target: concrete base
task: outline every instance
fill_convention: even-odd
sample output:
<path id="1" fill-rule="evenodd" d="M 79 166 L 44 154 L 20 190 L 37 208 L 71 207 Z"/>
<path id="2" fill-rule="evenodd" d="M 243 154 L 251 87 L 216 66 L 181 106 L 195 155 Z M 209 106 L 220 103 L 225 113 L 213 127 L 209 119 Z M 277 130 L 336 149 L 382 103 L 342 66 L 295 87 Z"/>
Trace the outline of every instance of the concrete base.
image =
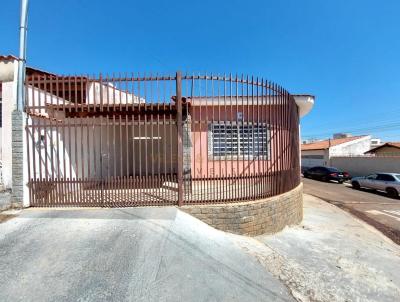
<path id="1" fill-rule="evenodd" d="M 290 191 L 280 195 L 260 200 L 239 203 L 204 205 L 196 205 L 184 206 L 179 208 L 217 229 L 237 234 L 244 235 L 255 236 L 263 234 L 270 234 L 275 233 L 281 230 L 286 226 L 301 223 L 303 216 L 303 187 L 302 184 Z"/>

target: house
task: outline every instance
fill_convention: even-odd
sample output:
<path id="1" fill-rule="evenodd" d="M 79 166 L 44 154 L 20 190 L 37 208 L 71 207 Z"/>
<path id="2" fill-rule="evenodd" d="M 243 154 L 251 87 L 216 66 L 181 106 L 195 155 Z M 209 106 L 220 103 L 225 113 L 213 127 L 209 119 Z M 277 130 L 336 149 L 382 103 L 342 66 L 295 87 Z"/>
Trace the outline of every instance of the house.
<path id="1" fill-rule="evenodd" d="M 334 139 L 329 139 L 301 145 L 301 167 L 306 168 L 316 166 L 331 166 L 331 157 L 336 156 L 353 156 L 362 155 L 370 148 L 370 144 L 371 136 L 367 135 L 363 135 L 361 136 L 356 136 L 346 137 Z"/>
<path id="2" fill-rule="evenodd" d="M 376 147 L 381 146 L 383 144 L 381 140 L 382 139 L 376 138 L 371 138 L 371 144 L 370 149 L 372 149 Z"/>
<path id="3" fill-rule="evenodd" d="M 366 155 L 383 156 L 400 156 L 400 142 L 388 142 L 371 149 L 365 152 Z"/>
<path id="4" fill-rule="evenodd" d="M 300 185 L 299 162 L 299 119 L 310 111 L 314 102 L 313 95 L 291 95 L 281 87 L 268 81 L 248 77 L 183 75 L 153 76 L 149 75 L 87 76 L 61 76 L 28 67 L 26 83 L 26 143 L 28 173 L 27 180 L 31 205 L 42 206 L 72 205 L 97 206 L 101 205 L 112 206 L 193 204 L 243 201 L 275 196 L 292 190 Z M 8 57 L 0 57 L 0 61 L 8 67 L 2 70 L 3 112 L 3 122 L 7 120 L 2 139 L 5 183 L 11 187 L 12 170 L 11 153 L 11 113 L 15 105 L 15 59 Z"/>

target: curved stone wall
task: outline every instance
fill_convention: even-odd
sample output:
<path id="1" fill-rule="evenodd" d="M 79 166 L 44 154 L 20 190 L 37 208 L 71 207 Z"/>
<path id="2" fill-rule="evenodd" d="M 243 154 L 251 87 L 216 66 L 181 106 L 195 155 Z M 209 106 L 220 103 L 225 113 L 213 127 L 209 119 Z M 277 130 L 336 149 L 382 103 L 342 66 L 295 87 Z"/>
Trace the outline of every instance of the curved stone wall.
<path id="1" fill-rule="evenodd" d="M 296 188 L 283 194 L 259 200 L 239 203 L 218 204 L 208 205 L 192 205 L 180 207 L 180 209 L 190 214 L 208 224 L 220 230 L 242 235 L 256 236 L 263 234 L 270 234 L 275 233 L 281 230 L 286 226 L 301 223 L 303 216 L 303 187 L 301 182 Z"/>

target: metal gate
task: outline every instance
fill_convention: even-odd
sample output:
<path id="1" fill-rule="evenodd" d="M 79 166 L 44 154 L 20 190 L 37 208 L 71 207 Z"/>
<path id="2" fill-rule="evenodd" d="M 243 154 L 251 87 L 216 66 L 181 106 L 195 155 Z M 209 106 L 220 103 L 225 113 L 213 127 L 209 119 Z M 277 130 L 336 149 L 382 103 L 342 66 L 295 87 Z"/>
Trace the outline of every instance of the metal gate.
<path id="1" fill-rule="evenodd" d="M 298 112 L 292 96 L 281 87 L 268 81 L 241 76 L 183 75 L 179 71 L 172 76 L 144 75 L 61 76 L 44 73 L 33 74 L 26 79 L 26 133 L 28 153 L 28 170 L 30 199 L 33 206 L 108 206 L 175 205 L 242 201 L 276 195 L 288 191 L 299 184 Z"/>

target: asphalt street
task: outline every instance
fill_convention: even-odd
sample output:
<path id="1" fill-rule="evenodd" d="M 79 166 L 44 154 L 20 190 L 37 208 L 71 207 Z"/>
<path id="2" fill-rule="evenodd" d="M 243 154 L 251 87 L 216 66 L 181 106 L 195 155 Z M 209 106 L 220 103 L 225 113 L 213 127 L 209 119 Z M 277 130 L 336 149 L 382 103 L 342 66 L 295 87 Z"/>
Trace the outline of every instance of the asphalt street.
<path id="1" fill-rule="evenodd" d="M 398 244 L 400 244 L 400 198 L 393 198 L 387 197 L 386 193 L 366 189 L 354 190 L 349 183 L 339 184 L 335 182 L 325 182 L 303 178 L 304 189 L 304 193 L 312 195 L 320 198 L 338 206 L 348 211 L 378 229 Z"/>

